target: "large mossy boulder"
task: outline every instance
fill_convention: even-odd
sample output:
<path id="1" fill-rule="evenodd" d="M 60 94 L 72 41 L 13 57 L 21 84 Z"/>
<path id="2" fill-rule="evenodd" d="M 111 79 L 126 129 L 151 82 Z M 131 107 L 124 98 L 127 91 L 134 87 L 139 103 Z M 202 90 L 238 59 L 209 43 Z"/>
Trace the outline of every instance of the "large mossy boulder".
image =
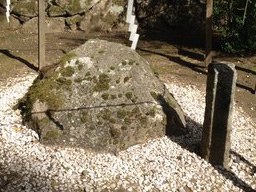
<path id="1" fill-rule="evenodd" d="M 50 28 L 47 32 L 61 32 L 65 29 L 78 30 L 82 30 L 88 32 L 97 31 L 126 30 L 124 24 L 125 24 L 124 20 L 125 14 L 124 12 L 127 1 L 123 0 L 110 0 L 106 1 L 94 0 L 50 0 L 52 1 L 45 0 L 45 9 L 46 19 L 51 23 L 46 23 L 55 29 L 51 30 Z M 38 14 L 38 1 L 24 0 L 12 0 L 11 2 L 10 11 L 11 15 L 15 18 L 21 23 L 26 33 L 30 27 L 33 32 L 37 30 L 36 25 L 31 26 L 37 18 Z M 1 15 L 5 16 L 5 0 L 0 0 L 0 17 Z M 53 22 L 54 26 L 50 24 Z"/>
<path id="2" fill-rule="evenodd" d="M 38 13 L 38 5 L 36 0 L 17 0 L 13 2 L 12 3 L 12 8 L 13 6 L 12 13 L 19 16 L 23 16 L 31 18 L 36 17 Z"/>
<path id="3" fill-rule="evenodd" d="M 136 144 L 145 142 L 150 139 L 161 137 L 167 134 L 181 134 L 185 129 L 185 121 L 183 113 L 180 107 L 165 87 L 153 73 L 147 62 L 134 51 L 123 45 L 100 40 L 89 40 L 83 45 L 66 55 L 56 67 L 52 68 L 36 79 L 21 103 L 23 114 L 23 119 L 26 125 L 37 132 L 42 143 L 46 144 L 76 147 L 81 147 L 92 150 L 109 152 L 111 151 L 122 150 Z"/>
<path id="4" fill-rule="evenodd" d="M 100 1 L 98 0 L 59 0 L 55 3 L 61 7 L 66 10 L 68 14 L 72 16 L 78 14 L 78 13 L 82 13 L 88 10 L 92 7 L 97 3 Z"/>

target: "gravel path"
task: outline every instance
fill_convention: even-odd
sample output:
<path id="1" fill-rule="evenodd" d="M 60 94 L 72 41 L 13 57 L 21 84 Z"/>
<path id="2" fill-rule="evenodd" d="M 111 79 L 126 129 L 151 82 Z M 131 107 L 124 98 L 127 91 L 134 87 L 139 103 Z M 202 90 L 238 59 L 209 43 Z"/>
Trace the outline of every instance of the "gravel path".
<path id="1" fill-rule="evenodd" d="M 188 192 L 197 191 L 256 191 L 256 140 L 256 125 L 237 105 L 234 111 L 231 154 L 230 171 L 225 171 L 220 168 L 212 166 L 195 154 L 198 152 L 204 113 L 204 93 L 193 86 L 182 86 L 177 83 L 170 83 L 166 85 L 178 101 L 186 114 L 190 133 L 185 136 L 169 138 L 165 137 L 150 141 L 146 144 L 134 146 L 116 155 L 108 154 L 96 154 L 79 148 L 65 148 L 44 146 L 39 143 L 37 134 L 21 125 L 21 119 L 19 111 L 13 111 L 12 107 L 25 93 L 35 78 L 35 74 L 30 74 L 23 77 L 9 79 L 7 85 L 0 84 L 0 191 L 73 191 L 172 191 Z"/>

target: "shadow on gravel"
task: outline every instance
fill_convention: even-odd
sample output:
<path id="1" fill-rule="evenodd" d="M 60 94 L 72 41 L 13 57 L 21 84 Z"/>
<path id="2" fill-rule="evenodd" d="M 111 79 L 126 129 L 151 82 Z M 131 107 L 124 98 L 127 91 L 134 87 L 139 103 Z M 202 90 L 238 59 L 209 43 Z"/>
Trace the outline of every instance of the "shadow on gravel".
<path id="1" fill-rule="evenodd" d="M 76 47 L 80 46 L 86 42 L 87 40 L 88 42 L 88 38 L 78 38 L 72 37 L 74 38 L 70 37 L 59 37 L 60 40 L 65 41 L 66 46 L 69 47 L 75 48 Z"/>
<path id="2" fill-rule="evenodd" d="M 234 67 L 238 70 L 248 73 L 251 73 L 252 75 L 256 75 L 256 71 L 255 71 L 248 69 L 238 66 Z"/>
<path id="3" fill-rule="evenodd" d="M 229 170 L 225 170 L 220 168 L 214 168 L 227 179 L 232 181 L 235 186 L 241 189 L 246 192 L 255 192 L 256 190 L 255 190 L 249 185 L 245 182 L 239 178 L 237 177 L 235 173 Z"/>
<path id="4" fill-rule="evenodd" d="M 183 49 L 178 49 L 178 54 L 188 57 L 192 59 L 197 60 L 203 62 L 204 62 L 204 55 L 197 53 L 193 52 Z"/>
<path id="5" fill-rule="evenodd" d="M 193 153 L 196 153 L 199 157 L 200 155 L 200 149 L 201 141 L 202 129 L 203 129 L 202 125 L 196 122 L 187 116 L 186 118 L 189 129 L 189 133 L 182 138 L 180 137 L 171 137 L 170 139 L 174 142 L 175 142 L 183 148 Z M 229 180 L 232 181 L 233 185 L 237 187 L 246 192 L 255 192 L 256 190 L 255 190 L 249 185 L 244 181 L 238 177 L 235 173 L 229 170 L 224 169 L 218 166 L 214 166 L 212 165 L 216 171 Z M 237 161 L 233 163 L 238 163 L 241 161 L 247 165 L 244 169 L 248 169 L 250 173 L 246 173 L 252 175 L 256 173 L 256 166 L 254 165 L 243 157 L 243 156 L 232 150 L 230 151 L 230 155 L 234 156 Z M 232 168 L 231 166 L 230 169 Z"/>
<path id="6" fill-rule="evenodd" d="M 181 47 L 198 48 L 204 48 L 205 44 L 204 31 L 195 29 L 188 28 L 190 29 L 188 31 L 186 28 L 182 28 L 173 26 L 174 27 L 161 28 L 161 30 L 151 30 L 149 29 L 140 31 L 140 39 L 144 41 L 152 42 L 157 41 L 163 42 L 177 46 Z M 216 39 L 213 45 L 214 49 L 218 48 L 217 42 Z"/>
<path id="7" fill-rule="evenodd" d="M 57 38 L 63 42 L 65 42 L 66 47 L 69 47 L 69 50 L 71 47 L 71 50 L 77 47 L 82 45 L 87 41 L 91 39 L 100 39 L 118 43 L 121 43 L 126 45 L 130 42 L 126 39 L 130 38 L 126 36 L 128 34 L 120 32 L 122 33 L 117 32 L 105 33 L 98 32 L 92 33 L 85 33 L 82 31 L 79 32 L 78 31 L 74 37 L 74 35 L 64 36 L 58 36 L 54 37 Z"/>
<path id="8" fill-rule="evenodd" d="M 202 62 L 201 61 L 199 66 L 199 64 L 194 64 L 184 60 L 178 56 L 172 56 L 162 53 L 155 51 L 153 51 L 138 47 L 137 49 L 143 52 L 159 55 L 167 58 L 171 61 L 182 66 L 189 68 L 194 71 L 204 75 L 207 75 L 208 73 L 204 66 L 202 66 Z M 191 58 L 199 60 L 199 61 L 202 60 L 201 55 L 199 54 L 189 52 L 185 50 L 179 50 L 180 53 L 185 56 L 189 56 Z M 254 89 L 250 87 L 243 85 L 239 83 L 236 83 L 236 86 L 240 88 L 248 91 L 254 94 Z M 244 71 L 248 73 L 255 74 L 255 73 L 256 72 L 239 67 L 236 66 L 236 69 Z"/>
<path id="9" fill-rule="evenodd" d="M 10 170 L 10 167 L 15 166 L 20 166 L 16 164 L 12 164 L 7 168 L 0 169 L 0 192 L 13 191 L 11 192 L 18 191 L 42 191 L 42 187 L 43 185 L 45 190 L 43 191 L 50 191 L 51 187 L 55 185 L 51 184 L 53 183 L 55 184 L 59 182 L 52 179 L 51 180 L 50 184 L 46 184 L 47 177 L 41 175 L 39 176 L 33 173 L 33 175 L 30 170 L 25 170 L 29 173 L 23 174 L 18 171 L 14 171 Z M 41 187 L 36 186 L 38 185 L 41 186 Z M 6 180 L 3 178 L 6 177 Z M 54 190 L 52 191 L 56 191 L 58 190 Z M 40 180 L 40 181 L 37 180 L 41 179 Z"/>
<path id="10" fill-rule="evenodd" d="M 251 166 L 251 174 L 254 175 L 252 174 L 256 173 L 256 166 L 252 164 L 252 163 L 247 160 L 242 156 L 236 152 L 235 151 L 231 151 L 230 153 L 235 156 L 237 156 L 235 157 L 239 160 L 237 161 L 241 161 L 248 165 L 250 168 Z"/>
<path id="11" fill-rule="evenodd" d="M 138 50 L 152 54 L 159 55 L 167 58 L 171 61 L 185 67 L 187 67 L 199 73 L 201 73 L 207 75 L 207 73 L 204 66 L 191 63 L 184 60 L 177 56 L 172 56 L 162 53 L 154 51 L 149 50 L 142 48 L 137 48 Z"/>
<path id="12" fill-rule="evenodd" d="M 12 53 L 11 54 L 9 50 L 5 49 L 0 49 L 0 53 L 4 54 L 5 55 L 10 58 L 17 60 L 24 64 L 31 69 L 35 71 L 38 71 L 38 67 L 34 66 L 33 64 L 22 58 L 14 55 Z"/>

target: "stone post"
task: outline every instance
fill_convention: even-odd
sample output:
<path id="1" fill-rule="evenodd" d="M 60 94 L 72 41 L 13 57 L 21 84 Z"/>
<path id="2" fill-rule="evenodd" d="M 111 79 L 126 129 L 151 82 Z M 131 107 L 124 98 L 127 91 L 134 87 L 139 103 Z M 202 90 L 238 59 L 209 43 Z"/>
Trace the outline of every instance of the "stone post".
<path id="1" fill-rule="evenodd" d="M 229 156 L 230 146 L 230 137 L 232 125 L 232 115 L 234 99 L 236 83 L 237 75 L 234 64 L 224 63 L 213 63 L 209 65 L 208 72 L 207 84 L 206 105 L 204 121 L 203 128 L 203 132 L 201 144 L 201 156 L 209 162 L 214 165 L 219 165 L 227 169 L 228 169 Z"/>

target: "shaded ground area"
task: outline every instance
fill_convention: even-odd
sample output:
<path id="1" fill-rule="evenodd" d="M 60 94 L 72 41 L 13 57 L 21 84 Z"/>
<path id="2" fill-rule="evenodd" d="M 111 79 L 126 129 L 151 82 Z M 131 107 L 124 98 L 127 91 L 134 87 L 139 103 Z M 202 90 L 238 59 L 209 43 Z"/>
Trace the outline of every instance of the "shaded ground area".
<path id="1" fill-rule="evenodd" d="M 204 67 L 204 54 L 203 56 L 204 36 L 197 33 L 192 33 L 189 31 L 180 31 L 176 29 L 171 31 L 160 31 L 141 32 L 141 38 L 137 49 L 138 53 L 148 60 L 154 72 L 164 81 L 178 81 L 187 85 L 191 84 L 199 87 L 205 89 L 206 78 L 207 72 Z M 13 77 L 21 75 L 27 72 L 37 70 L 37 34 L 25 34 L 18 31 L 0 31 L 0 82 L 5 81 L 9 77 Z M 47 34 L 46 47 L 46 56 L 47 66 L 57 62 L 62 55 L 79 46 L 89 39 L 98 38 L 130 45 L 128 33 L 101 33 L 87 34 L 83 32 L 66 32 L 57 34 Z M 215 52 L 215 60 L 222 61 L 229 61 L 235 63 L 237 67 L 238 75 L 236 98 L 237 103 L 253 118 L 256 120 L 256 96 L 252 93 L 254 88 L 256 77 L 256 56 L 246 58 L 228 57 L 219 52 Z"/>

